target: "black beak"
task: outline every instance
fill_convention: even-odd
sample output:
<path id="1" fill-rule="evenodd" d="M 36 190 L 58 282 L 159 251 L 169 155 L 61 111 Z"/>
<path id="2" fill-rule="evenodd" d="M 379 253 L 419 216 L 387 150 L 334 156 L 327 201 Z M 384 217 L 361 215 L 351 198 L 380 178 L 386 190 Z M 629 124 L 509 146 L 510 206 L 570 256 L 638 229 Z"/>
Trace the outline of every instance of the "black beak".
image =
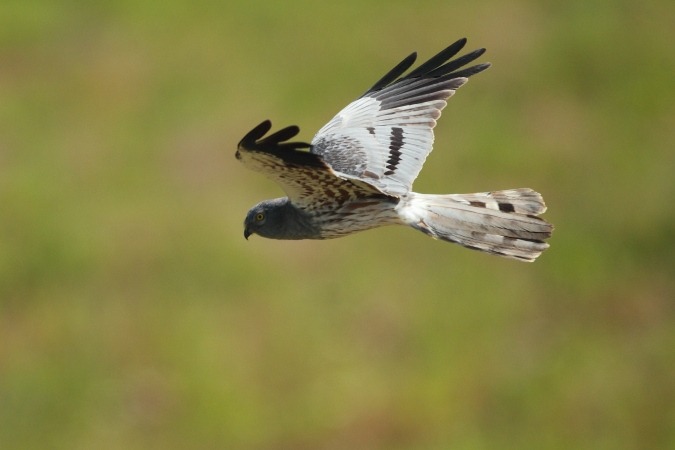
<path id="1" fill-rule="evenodd" d="M 252 233 L 251 234 L 247 228 L 245 228 L 244 232 L 244 236 L 247 241 L 249 237 Z"/>

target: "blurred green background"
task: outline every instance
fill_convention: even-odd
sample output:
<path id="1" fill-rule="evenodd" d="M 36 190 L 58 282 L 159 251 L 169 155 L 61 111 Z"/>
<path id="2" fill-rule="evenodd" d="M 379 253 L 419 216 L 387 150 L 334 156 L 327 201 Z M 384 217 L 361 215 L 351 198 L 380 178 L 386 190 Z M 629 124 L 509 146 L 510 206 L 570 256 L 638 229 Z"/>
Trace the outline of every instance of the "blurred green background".
<path id="1" fill-rule="evenodd" d="M 434 449 L 663 449 L 675 447 L 675 1 L 656 1 L 344 1 L 340 2 L 3 0 L 0 4 L 0 449 Z M 242 236 L 244 213 L 258 201 L 283 195 L 274 183 L 236 163 L 235 144 L 250 128 L 269 117 L 277 128 L 298 123 L 304 141 L 410 52 L 417 50 L 422 61 L 464 35 L 470 39 L 466 51 L 485 46 L 492 69 L 475 77 L 451 99 L 437 128 L 436 147 L 414 188 L 425 193 L 466 193 L 528 186 L 542 193 L 550 209 L 545 218 L 556 225 L 550 248 L 534 265 L 502 259 L 433 240 L 408 228 L 389 227 L 331 241 L 279 242 Z"/>

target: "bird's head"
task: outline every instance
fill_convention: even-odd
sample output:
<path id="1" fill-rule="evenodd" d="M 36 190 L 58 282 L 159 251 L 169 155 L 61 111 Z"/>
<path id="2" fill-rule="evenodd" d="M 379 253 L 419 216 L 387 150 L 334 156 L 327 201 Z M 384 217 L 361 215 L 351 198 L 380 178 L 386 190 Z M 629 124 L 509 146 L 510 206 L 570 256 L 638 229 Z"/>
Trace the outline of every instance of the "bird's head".
<path id="1" fill-rule="evenodd" d="M 287 202 L 287 198 L 278 198 L 280 199 L 268 200 L 259 203 L 249 210 L 244 221 L 244 236 L 247 240 L 251 234 L 257 234 L 263 237 L 278 239 L 283 230 L 283 222 L 285 206 Z"/>

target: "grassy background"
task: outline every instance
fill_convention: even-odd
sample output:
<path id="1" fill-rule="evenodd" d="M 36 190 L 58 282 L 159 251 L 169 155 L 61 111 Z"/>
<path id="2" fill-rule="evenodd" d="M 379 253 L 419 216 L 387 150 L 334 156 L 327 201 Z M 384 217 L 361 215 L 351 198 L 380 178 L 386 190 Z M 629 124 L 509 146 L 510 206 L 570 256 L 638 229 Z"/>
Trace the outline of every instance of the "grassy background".
<path id="1" fill-rule="evenodd" d="M 265 2 L 246 1 L 4 0 L 0 4 L 0 447 L 4 449 L 499 449 L 663 449 L 675 447 L 675 2 L 587 0 Z M 414 49 L 425 59 L 463 35 L 469 38 L 468 50 L 484 46 L 493 68 L 475 77 L 451 100 L 437 129 L 437 145 L 414 188 L 423 193 L 456 193 L 527 187 L 542 192 L 550 209 L 545 217 L 557 226 L 549 249 L 534 265 L 505 260 L 434 241 L 413 230 L 390 227 L 327 242 L 280 242 L 242 237 L 242 221 L 250 205 L 282 194 L 277 185 L 239 165 L 233 157 L 236 141 L 267 117 L 278 127 L 299 123 L 304 140 Z"/>

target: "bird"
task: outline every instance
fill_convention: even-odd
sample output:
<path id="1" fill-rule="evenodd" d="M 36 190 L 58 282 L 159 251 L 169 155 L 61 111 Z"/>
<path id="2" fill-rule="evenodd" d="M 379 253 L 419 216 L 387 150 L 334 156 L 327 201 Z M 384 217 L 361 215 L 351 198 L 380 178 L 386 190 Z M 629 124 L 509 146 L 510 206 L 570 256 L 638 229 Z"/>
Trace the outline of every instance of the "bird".
<path id="1" fill-rule="evenodd" d="M 432 148 L 434 140 L 433 130 L 449 98 L 473 76 L 489 68 L 490 62 L 463 68 L 486 53 L 483 47 L 453 59 L 466 45 L 467 39 L 463 37 L 405 75 L 417 58 L 417 52 L 410 54 L 358 98 L 349 104 L 316 133 L 311 143 L 289 141 L 301 131 L 294 124 L 264 137 L 272 128 L 271 122 L 266 120 L 248 132 L 238 144 L 235 156 L 244 165 L 276 182 L 285 191 L 286 197 L 262 201 L 249 210 L 244 220 L 244 236 L 247 240 L 253 233 L 265 238 L 287 240 L 336 238 L 387 225 L 409 226 L 433 238 L 453 243 L 471 249 L 516 260 L 532 262 L 550 245 L 544 241 L 552 236 L 553 225 L 538 216 L 547 210 L 542 196 L 533 190 L 525 188 L 466 194 L 435 195 L 412 192 L 412 185 Z"/>

